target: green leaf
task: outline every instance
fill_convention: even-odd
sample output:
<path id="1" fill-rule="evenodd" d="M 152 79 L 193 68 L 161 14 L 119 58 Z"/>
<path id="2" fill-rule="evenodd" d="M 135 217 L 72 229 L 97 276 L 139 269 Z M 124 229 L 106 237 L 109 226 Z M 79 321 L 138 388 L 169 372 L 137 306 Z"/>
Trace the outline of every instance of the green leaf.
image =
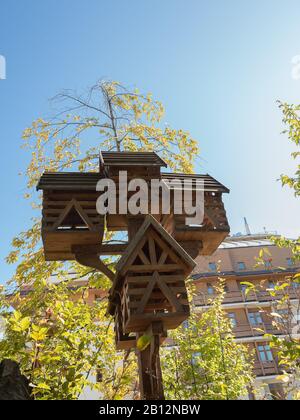
<path id="1" fill-rule="evenodd" d="M 41 327 L 34 325 L 33 324 L 32 329 L 33 331 L 31 332 L 30 337 L 35 341 L 41 341 L 45 339 L 47 335 L 48 329 L 44 327 Z"/>
<path id="2" fill-rule="evenodd" d="M 138 350 L 143 351 L 148 347 L 151 341 L 151 336 L 147 335 L 142 335 L 137 341 L 137 346 Z"/>
<path id="3" fill-rule="evenodd" d="M 49 386 L 45 383 L 40 383 L 36 385 L 36 389 L 37 388 L 45 390 L 49 390 L 51 389 L 50 386 Z"/>
<path id="4" fill-rule="evenodd" d="M 26 331 L 29 327 L 31 323 L 31 321 L 29 317 L 24 317 L 19 323 L 19 325 L 21 329 L 21 331 Z"/>

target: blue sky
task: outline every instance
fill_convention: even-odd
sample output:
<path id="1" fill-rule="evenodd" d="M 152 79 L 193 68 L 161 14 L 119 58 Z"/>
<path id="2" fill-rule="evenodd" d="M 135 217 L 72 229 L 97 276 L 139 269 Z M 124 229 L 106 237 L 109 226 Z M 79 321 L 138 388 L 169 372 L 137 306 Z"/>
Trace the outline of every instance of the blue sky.
<path id="1" fill-rule="evenodd" d="M 64 88 L 86 88 L 100 78 L 112 79 L 153 93 L 166 107 L 166 120 L 172 126 L 189 130 L 200 142 L 201 159 L 196 171 L 211 174 L 231 189 L 231 194 L 225 199 L 232 232 L 243 231 L 242 217 L 246 215 L 251 231 L 274 230 L 292 237 L 300 233 L 299 203 L 288 189 L 283 190 L 276 180 L 282 172 L 291 172 L 293 163 L 288 155 L 293 149 L 282 134 L 281 115 L 276 104 L 277 99 L 300 103 L 300 80 L 294 80 L 291 76 L 293 57 L 300 54 L 300 1 L 252 0 L 211 0 L 139 0 L 59 0 L 2 0 L 0 11 L 0 55 L 6 56 L 7 78 L 0 81 L 0 122 L 2 191 L 0 212 L 1 228 L 0 260 L 7 254 L 11 238 L 30 223 L 31 209 L 23 199 L 24 181 L 18 174 L 28 162 L 28 156 L 20 147 L 21 132 L 35 118 L 49 114 L 49 99 Z M 0 263 L 0 277 L 3 282 L 11 272 L 11 268 Z"/>

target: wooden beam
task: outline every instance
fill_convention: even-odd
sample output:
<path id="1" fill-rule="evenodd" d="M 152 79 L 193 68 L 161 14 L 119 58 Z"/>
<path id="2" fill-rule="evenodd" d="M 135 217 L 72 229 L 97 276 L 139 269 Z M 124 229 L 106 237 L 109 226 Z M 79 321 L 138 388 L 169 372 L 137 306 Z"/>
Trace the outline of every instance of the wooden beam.
<path id="1" fill-rule="evenodd" d="M 78 263 L 85 266 L 93 268 L 101 272 L 105 275 L 106 275 L 112 282 L 115 276 L 115 275 L 104 263 L 98 256 L 97 254 L 75 254 L 75 258 Z"/>
<path id="2" fill-rule="evenodd" d="M 147 265 L 148 264 L 150 264 L 150 262 L 148 258 L 146 256 L 143 250 L 144 249 L 140 249 L 139 253 L 138 254 L 139 257 L 143 263 Z"/>
<path id="3" fill-rule="evenodd" d="M 128 271 L 137 272 L 151 272 L 155 271 L 164 272 L 168 272 L 178 270 L 182 270 L 182 266 L 180 266 L 177 264 L 167 264 L 155 265 L 149 264 L 151 265 L 132 265 L 128 267 Z"/>
<path id="4" fill-rule="evenodd" d="M 157 265 L 157 261 L 155 245 L 153 237 L 151 234 L 148 234 L 148 238 L 149 250 L 151 264 L 155 265 L 156 263 Z"/>
<path id="5" fill-rule="evenodd" d="M 144 294 L 140 302 L 139 303 L 136 313 L 139 314 L 143 313 L 146 305 L 148 301 L 149 300 L 154 287 L 156 283 L 156 278 L 155 273 L 152 277 L 151 281 L 149 282 Z"/>
<path id="6" fill-rule="evenodd" d="M 170 303 L 176 310 L 176 311 L 181 312 L 182 310 L 182 305 L 173 292 L 170 287 L 166 285 L 166 283 L 162 280 L 157 272 L 155 272 L 154 275 L 157 284 L 163 293 Z"/>
<path id="7" fill-rule="evenodd" d="M 128 245 L 128 243 L 123 243 L 125 244 L 110 244 L 88 245 L 73 245 L 72 248 L 72 252 L 75 254 L 87 254 L 108 255 L 122 255 L 125 251 Z"/>
<path id="8" fill-rule="evenodd" d="M 72 199 L 68 204 L 62 211 L 57 219 L 57 221 L 50 227 L 44 228 L 45 230 L 49 230 L 53 231 L 57 229 L 63 221 L 73 207 L 74 205 L 74 199 Z"/>

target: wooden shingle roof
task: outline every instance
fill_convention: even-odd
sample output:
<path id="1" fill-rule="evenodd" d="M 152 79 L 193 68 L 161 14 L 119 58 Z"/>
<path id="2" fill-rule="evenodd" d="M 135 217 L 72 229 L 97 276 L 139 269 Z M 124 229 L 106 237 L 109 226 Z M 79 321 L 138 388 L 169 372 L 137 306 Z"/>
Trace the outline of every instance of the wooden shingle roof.
<path id="1" fill-rule="evenodd" d="M 139 242 L 144 236 L 149 227 L 153 227 L 172 248 L 182 259 L 186 264 L 192 268 L 194 268 L 196 264 L 190 256 L 179 244 L 163 227 L 153 216 L 149 214 L 145 218 L 145 220 L 133 239 L 129 244 L 125 252 L 119 261 L 116 267 L 117 273 L 121 273 L 129 258 Z"/>
<path id="2" fill-rule="evenodd" d="M 130 242 L 121 258 L 116 265 L 116 274 L 111 288 L 109 292 L 110 300 L 108 309 L 108 313 L 113 314 L 115 309 L 114 296 L 117 290 L 121 289 L 124 277 L 128 269 L 130 272 L 130 267 L 127 268 L 127 264 L 134 254 L 139 244 L 145 236 L 148 230 L 152 228 L 159 234 L 162 239 L 178 256 L 184 264 L 187 271 L 187 275 L 192 272 L 196 265 L 195 261 L 191 257 L 179 244 L 163 227 L 152 215 L 147 215 L 142 225 L 134 237 Z"/>
<path id="3" fill-rule="evenodd" d="M 97 182 L 105 177 L 105 174 L 95 173 L 69 172 L 45 172 L 41 177 L 37 186 L 37 190 L 79 190 L 96 191 Z M 182 181 L 190 181 L 191 188 L 196 184 L 193 182 L 197 179 L 203 180 L 204 184 L 204 190 L 207 191 L 229 193 L 229 189 L 209 175 L 193 174 L 163 173 L 161 173 L 162 179 L 168 180 L 172 180 L 174 179 Z"/>
<path id="4" fill-rule="evenodd" d="M 115 166 L 160 166 L 167 167 L 167 164 L 154 152 L 130 152 L 126 151 L 118 152 L 109 152 L 101 151 L 100 154 L 100 167 Z"/>
<path id="5" fill-rule="evenodd" d="M 167 164 L 154 152 L 103 152 L 100 153 L 100 172 L 91 172 L 87 173 L 79 172 L 45 172 L 41 177 L 37 186 L 37 190 L 49 190 L 53 189 L 62 190 L 80 190 L 95 191 L 98 180 L 108 176 L 104 168 L 113 167 L 124 167 L 137 166 L 147 167 L 151 166 L 162 167 L 167 167 Z M 194 188 L 197 179 L 203 181 L 204 190 L 214 192 L 229 193 L 229 189 L 208 174 L 193 174 L 171 173 L 161 173 L 161 178 L 167 180 L 176 180 L 180 182 L 188 183 L 188 188 Z"/>
<path id="6" fill-rule="evenodd" d="M 199 180 L 203 182 L 204 190 L 205 191 L 217 192 L 228 193 L 231 191 L 218 181 L 208 174 L 193 174 L 171 173 L 162 173 L 161 175 L 162 179 L 169 180 L 167 181 L 173 180 L 177 180 L 183 182 L 187 185 L 192 188 L 196 185 L 196 180 Z"/>
<path id="7" fill-rule="evenodd" d="M 77 190 L 96 191 L 96 186 L 98 181 L 103 178 L 103 175 L 98 173 L 67 172 L 45 172 L 41 177 L 37 186 L 37 190 Z"/>

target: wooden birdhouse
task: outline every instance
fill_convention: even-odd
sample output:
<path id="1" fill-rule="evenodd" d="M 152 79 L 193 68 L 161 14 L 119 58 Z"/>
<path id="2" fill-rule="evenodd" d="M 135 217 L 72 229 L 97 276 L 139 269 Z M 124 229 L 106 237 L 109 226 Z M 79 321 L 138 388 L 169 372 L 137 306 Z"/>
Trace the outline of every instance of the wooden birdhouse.
<path id="1" fill-rule="evenodd" d="M 130 243 L 117 265 L 117 274 L 110 292 L 109 313 L 115 316 L 121 325 L 119 329 L 124 334 L 145 331 L 152 322 L 162 321 L 165 330 L 177 328 L 189 315 L 189 306 L 185 280 L 194 268 L 195 263 L 192 259 L 152 216 L 148 215 L 140 228 Z"/>
<path id="2" fill-rule="evenodd" d="M 96 203 L 99 193 L 96 192 L 96 185 L 101 176 L 96 173 L 49 173 L 45 172 L 42 176 L 36 189 L 43 191 L 42 236 L 45 256 L 46 260 L 74 260 L 75 258 L 72 248 L 74 246 L 97 245 L 101 244 L 104 230 L 104 217 L 98 214 L 96 208 Z"/>
<path id="3" fill-rule="evenodd" d="M 185 189 L 190 189 L 192 193 L 191 199 L 194 204 L 196 198 L 197 182 L 201 180 L 204 197 L 204 218 L 201 225 L 187 225 L 185 220 L 188 216 L 183 209 L 182 215 L 174 213 L 174 189 L 170 189 L 171 214 L 163 214 L 159 212 L 155 214 L 151 213 L 151 202 L 148 203 L 149 213 L 158 220 L 169 234 L 174 237 L 193 259 L 200 255 L 211 255 L 228 235 L 230 230 L 222 199 L 222 193 L 230 193 L 226 187 L 209 175 L 173 173 L 165 173 L 160 170 L 168 165 L 154 152 L 100 152 L 100 171 L 101 175 L 115 181 L 117 189 L 117 203 L 119 199 L 120 191 L 127 189 L 130 181 L 140 177 L 148 183 L 149 198 L 151 194 L 151 180 L 158 179 L 167 183 L 176 181 L 182 189 L 182 197 L 185 193 Z M 134 218 L 127 214 L 121 214 L 117 210 L 117 214 L 107 214 L 107 229 L 113 231 L 128 230 L 128 237 L 132 236 L 131 229 L 138 217 Z M 119 175 L 121 171 L 125 171 L 127 175 L 127 181 L 125 185 L 120 185 Z M 128 192 L 127 201 L 133 193 Z"/>
<path id="4" fill-rule="evenodd" d="M 135 179 L 141 179 L 147 182 L 149 193 L 151 192 L 150 184 L 152 179 L 161 179 L 161 167 L 167 167 L 167 164 L 154 152 L 106 152 L 102 151 L 100 154 L 100 174 L 114 181 L 116 186 L 117 198 L 117 203 L 119 203 L 120 196 L 120 192 L 128 189 L 129 182 Z M 113 231 L 117 231 L 128 230 L 128 218 L 126 214 L 121 214 L 118 209 L 116 214 L 107 214 L 107 229 Z M 120 180 L 120 172 L 126 173 L 126 181 Z M 133 192 L 127 191 L 127 201 L 135 193 Z M 148 206 L 150 214 L 151 203 L 150 202 L 150 194 L 149 194 Z"/>
<path id="5" fill-rule="evenodd" d="M 221 194 L 230 192 L 227 188 L 209 175 L 166 173 L 161 172 L 161 168 L 168 166 L 155 152 L 101 152 L 99 173 L 44 173 L 36 189 L 43 190 L 43 206 L 42 235 L 46 260 L 79 260 L 74 253 L 74 246 L 82 253 L 83 247 L 96 257 L 102 255 L 122 255 L 127 244 L 119 245 L 105 245 L 101 247 L 105 220 L 107 229 L 111 231 L 127 231 L 129 240 L 136 234 L 136 226 L 140 226 L 142 217 L 120 212 L 118 207 L 116 214 L 108 213 L 105 217 L 98 214 L 96 207 L 96 202 L 100 194 L 96 189 L 97 182 L 103 178 L 115 181 L 116 187 L 116 202 L 126 202 L 134 192 L 128 192 L 126 198 L 120 201 L 120 192 L 128 189 L 128 183 L 134 179 L 143 179 L 148 185 L 148 206 L 149 212 L 193 259 L 200 255 L 211 255 L 229 233 L 229 227 Z M 197 188 L 196 183 L 199 179 L 203 182 L 204 202 L 204 219 L 200 225 L 189 225 L 185 222 L 188 215 L 183 211 L 181 215 L 174 212 L 174 190 L 170 190 L 171 210 L 169 214 L 151 213 L 151 182 L 154 178 L 167 183 L 174 180 L 182 184 L 183 196 L 186 188 L 192 190 L 192 202 L 194 202 Z M 126 172 L 126 181 L 121 186 L 119 176 L 121 172 Z"/>
<path id="6" fill-rule="evenodd" d="M 229 227 L 221 195 L 230 191 L 209 175 L 161 173 L 161 168 L 168 166 L 155 152 L 102 152 L 99 157 L 99 173 L 51 173 L 47 172 L 43 174 L 36 189 L 43 191 L 42 234 L 45 258 L 49 261 L 75 260 L 81 264 L 104 273 L 113 282 L 109 295 L 108 313 L 114 316 L 117 349 L 128 349 L 136 347 L 137 339 L 144 334 L 148 334 L 151 338 L 149 346 L 138 354 L 139 373 L 141 393 L 145 399 L 160 399 L 163 395 L 159 357 L 159 346 L 166 336 L 167 330 L 177 328 L 189 315 L 190 311 L 187 293 L 186 280 L 196 265 L 193 259 L 200 255 L 211 255 L 228 234 Z M 180 185 L 180 191 L 191 192 L 188 199 L 198 210 L 198 204 L 199 178 L 203 194 L 201 206 L 203 216 L 200 222 L 192 223 L 186 208 L 179 215 L 175 206 L 179 201 L 175 195 L 176 187 L 170 189 L 169 179 Z M 109 202 L 109 198 L 115 195 L 116 208 L 104 206 L 107 212 L 104 216 L 97 212 L 97 202 L 102 192 L 97 190 L 97 182 L 102 179 L 106 179 L 99 188 L 107 188 L 107 195 L 102 197 L 105 204 Z M 104 226 L 110 231 L 128 231 L 128 242 L 103 243 Z M 116 273 L 99 257 L 103 255 L 122 255 L 116 266 Z M 169 193 L 170 205 L 166 212 L 160 201 L 153 211 L 152 204 L 166 196 L 162 191 L 166 187 Z M 148 211 L 129 212 L 127 208 L 136 198 Z M 160 182 L 159 192 L 154 192 L 154 180 Z M 139 191 L 127 187 L 137 184 Z M 110 191 L 107 185 L 112 185 L 113 192 Z"/>
<path id="7" fill-rule="evenodd" d="M 230 230 L 222 198 L 222 193 L 230 193 L 226 187 L 209 175 L 167 173 L 163 173 L 161 178 L 168 182 L 176 180 L 180 186 L 181 185 L 183 197 L 186 189 L 191 190 L 191 204 L 195 205 L 196 201 L 197 181 L 201 182 L 201 189 L 203 189 L 203 204 L 204 216 L 201 224 L 190 225 L 185 222 L 189 216 L 183 209 L 182 214 L 175 214 L 172 208 L 170 215 L 165 216 L 161 222 L 164 227 L 194 259 L 199 255 L 209 255 L 213 254 L 221 243 L 228 235 Z M 172 190 L 172 201 L 174 204 L 174 190 Z"/>

